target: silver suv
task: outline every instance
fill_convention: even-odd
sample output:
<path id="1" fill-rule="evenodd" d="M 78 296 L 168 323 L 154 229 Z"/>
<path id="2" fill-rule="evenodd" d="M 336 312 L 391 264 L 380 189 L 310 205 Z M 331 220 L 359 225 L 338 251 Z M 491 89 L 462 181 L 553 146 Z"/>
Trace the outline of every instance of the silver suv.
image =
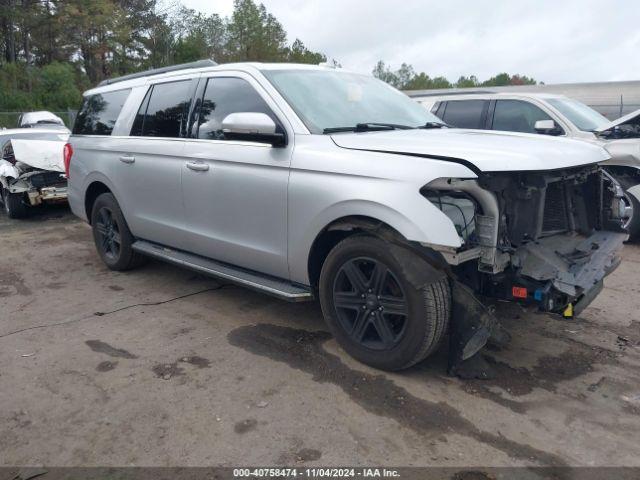
<path id="1" fill-rule="evenodd" d="M 533 303 L 542 310 L 570 314 L 585 307 L 601 289 L 603 277 L 619 263 L 618 252 L 627 236 L 621 228 L 622 190 L 597 165 L 609 155 L 600 147 L 570 140 L 513 133 L 484 133 L 444 128 L 434 115 L 396 90 L 371 77 L 335 69 L 306 65 L 245 63 L 218 66 L 201 62 L 110 80 L 86 92 L 66 153 L 70 205 L 75 214 L 91 223 L 97 250 L 109 269 L 124 270 L 139 265 L 147 255 L 294 301 L 319 299 L 326 321 L 337 340 L 352 356 L 374 367 L 395 370 L 408 367 L 432 354 L 449 330 L 451 370 L 478 351 L 497 330 L 492 316 L 474 294 Z"/>

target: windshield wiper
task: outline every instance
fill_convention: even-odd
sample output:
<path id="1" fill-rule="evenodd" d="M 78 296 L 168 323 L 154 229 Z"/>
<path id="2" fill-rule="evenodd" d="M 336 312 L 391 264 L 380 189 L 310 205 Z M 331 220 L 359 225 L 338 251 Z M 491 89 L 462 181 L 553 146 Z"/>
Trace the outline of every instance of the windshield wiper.
<path id="1" fill-rule="evenodd" d="M 419 127 L 417 128 L 422 129 L 436 129 L 445 127 L 449 129 L 449 125 L 443 122 L 432 122 L 430 121 Z"/>
<path id="2" fill-rule="evenodd" d="M 335 127 L 325 128 L 323 131 L 324 134 L 332 133 L 347 132 L 360 132 L 377 131 L 401 129 L 410 129 L 415 128 L 410 126 L 398 124 L 388 123 L 367 122 L 365 123 L 359 123 L 354 126 L 342 127 Z"/>

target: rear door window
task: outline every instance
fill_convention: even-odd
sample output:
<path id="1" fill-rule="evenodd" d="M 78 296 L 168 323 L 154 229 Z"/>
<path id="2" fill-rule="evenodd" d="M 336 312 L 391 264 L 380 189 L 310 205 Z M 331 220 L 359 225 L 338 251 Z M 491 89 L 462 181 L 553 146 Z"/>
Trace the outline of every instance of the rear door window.
<path id="1" fill-rule="evenodd" d="M 481 129 L 485 128 L 485 120 L 488 101 L 482 100 L 456 100 L 447 102 L 441 117 L 448 125 L 460 128 Z M 437 110 L 440 114 L 440 109 Z"/>
<path id="2" fill-rule="evenodd" d="M 528 102 L 517 100 L 497 100 L 496 103 L 492 126 L 492 130 L 508 131 L 528 133 L 537 133 L 534 127 L 537 120 L 549 120 L 552 118 L 538 107 Z"/>
<path id="3" fill-rule="evenodd" d="M 86 135 L 111 135 L 116 122 L 122 108 L 131 90 L 127 89 L 91 95 L 85 98 L 76 119 L 73 130 L 73 134 Z"/>
<path id="4" fill-rule="evenodd" d="M 279 132 L 283 132 L 275 115 L 257 91 L 246 80 L 235 77 L 215 77 L 208 80 L 200 108 L 198 120 L 198 138 L 203 139 L 226 140 L 222 128 L 222 122 L 226 116 L 232 113 L 247 112 L 263 113 L 269 116 L 276 123 Z"/>
<path id="5" fill-rule="evenodd" d="M 192 82 L 187 80 L 153 85 L 146 94 L 137 114 L 130 135 L 139 136 L 174 138 L 181 137 L 186 129 L 186 122 L 191 101 Z"/>

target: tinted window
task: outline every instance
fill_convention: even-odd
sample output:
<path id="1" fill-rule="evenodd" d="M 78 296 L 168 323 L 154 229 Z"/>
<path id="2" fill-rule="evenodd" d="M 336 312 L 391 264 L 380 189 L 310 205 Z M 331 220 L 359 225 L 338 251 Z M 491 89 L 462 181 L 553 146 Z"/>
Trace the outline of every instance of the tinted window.
<path id="1" fill-rule="evenodd" d="M 536 121 L 541 120 L 548 120 L 552 118 L 536 106 L 530 103 L 518 100 L 498 100 L 496 103 L 492 129 L 495 130 L 531 133 L 536 133 L 534 126 Z"/>
<path id="2" fill-rule="evenodd" d="M 130 92 L 130 88 L 126 90 L 122 90 L 92 95 L 85 98 L 76 119 L 73 130 L 73 134 L 92 135 L 111 135 L 111 134 L 121 110 Z"/>
<path id="3" fill-rule="evenodd" d="M 278 126 L 279 122 L 269 107 L 255 89 L 245 80 L 238 78 L 221 78 L 210 78 L 207 83 L 200 111 L 198 122 L 198 138 L 223 140 L 222 123 L 223 119 L 231 113 L 246 112 L 264 113 L 270 116 Z"/>
<path id="4" fill-rule="evenodd" d="M 480 129 L 484 128 L 483 113 L 487 102 L 483 100 L 466 100 L 462 101 L 447 101 L 442 118 L 446 123 L 455 127 L 462 128 Z"/>
<path id="5" fill-rule="evenodd" d="M 143 126 L 144 120 L 148 105 L 150 96 L 153 89 L 153 87 L 150 87 L 147 92 L 139 108 L 134 121 L 130 135 L 133 136 L 142 136 L 143 132 Z"/>
<path id="6" fill-rule="evenodd" d="M 191 100 L 191 81 L 186 81 L 173 82 L 154 85 L 144 98 L 135 120 L 131 134 L 154 137 L 164 137 L 173 138 L 180 137 L 185 128 L 187 115 Z"/>

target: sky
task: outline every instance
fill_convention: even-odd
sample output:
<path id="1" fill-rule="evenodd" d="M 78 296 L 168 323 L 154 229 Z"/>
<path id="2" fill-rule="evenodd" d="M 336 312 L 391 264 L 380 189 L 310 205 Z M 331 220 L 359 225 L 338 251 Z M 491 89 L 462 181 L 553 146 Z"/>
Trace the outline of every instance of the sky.
<path id="1" fill-rule="evenodd" d="M 308 48 L 325 53 L 329 59 L 334 58 L 345 68 L 369 74 L 379 59 L 395 70 L 404 62 L 411 64 L 417 72 L 423 71 L 432 77 L 443 76 L 454 82 L 461 75 L 476 75 L 481 81 L 502 72 L 523 74 L 548 83 L 629 80 L 640 80 L 640 0 L 634 0 L 492 0 L 401 0 L 262 0 L 265 7 L 284 25 L 290 43 L 299 37 Z M 182 0 L 183 4 L 198 11 L 229 16 L 233 9 L 233 0 Z"/>

